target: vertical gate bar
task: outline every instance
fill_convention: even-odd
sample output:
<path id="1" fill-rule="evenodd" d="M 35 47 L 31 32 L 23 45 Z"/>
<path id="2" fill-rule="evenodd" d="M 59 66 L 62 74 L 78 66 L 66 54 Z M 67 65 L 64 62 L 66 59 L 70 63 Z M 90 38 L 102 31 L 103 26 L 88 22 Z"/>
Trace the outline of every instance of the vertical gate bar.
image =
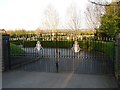
<path id="1" fill-rule="evenodd" d="M 89 58 L 91 62 L 91 68 L 90 72 L 92 72 L 93 68 L 92 70 L 93 63 L 91 59 L 91 35 L 89 38 L 89 49 L 90 47 L 89 51 L 90 49 L 89 54 Z"/>
<path id="2" fill-rule="evenodd" d="M 112 70 L 112 74 L 115 75 L 114 73 L 115 71 L 114 72 L 115 68 L 115 64 L 114 66 L 115 60 L 115 42 L 113 38 L 112 38 L 113 50 L 111 51 L 112 57 L 113 55 L 112 60 L 112 67 L 113 65 Z"/>
<path id="3" fill-rule="evenodd" d="M 50 63 L 48 59 L 48 58 L 47 56 L 46 63 L 46 72 L 49 72 L 48 67 L 49 63 Z"/>
<path id="4" fill-rule="evenodd" d="M 107 37 L 106 40 L 106 51 L 105 56 L 106 58 L 105 63 L 105 67 L 107 63 L 108 64 L 107 61 L 108 58 L 110 62 L 111 61 L 109 57 L 110 49 L 108 51 L 107 49 L 109 41 L 109 37 Z M 107 70 L 109 70 L 109 66 L 107 64 L 106 70 L 105 68 L 105 73 L 110 71 Z"/>
<path id="5" fill-rule="evenodd" d="M 86 48 L 85 55 L 85 71 L 89 71 L 88 70 L 87 65 L 88 60 L 87 57 L 87 52 L 88 48 L 87 37 L 85 40 L 86 44 Z M 87 72 L 85 72 L 85 73 L 86 73 Z"/>
<path id="6" fill-rule="evenodd" d="M 111 48 L 109 49 L 108 50 L 109 45 L 110 45 L 112 44 L 108 44 L 109 43 L 111 43 L 110 38 L 109 36 L 107 39 L 107 42 L 106 41 L 107 45 L 107 48 L 106 48 L 108 52 L 107 55 L 107 59 L 106 63 L 107 67 L 108 67 L 106 71 L 110 73 L 111 73 L 110 68 L 110 64 L 112 61 L 111 57 L 109 56 L 111 52 Z M 110 59 L 109 61 L 108 63 L 108 59 Z"/>
<path id="7" fill-rule="evenodd" d="M 39 64 L 39 70 L 38 71 L 42 72 L 42 59 L 39 60 L 40 64 L 39 62 L 40 66 Z"/>
<path id="8" fill-rule="evenodd" d="M 112 74 L 112 71 L 113 71 L 113 55 L 112 55 L 112 52 L 113 52 L 112 49 L 110 50 L 109 58 L 111 55 L 112 59 L 111 59 L 111 62 L 109 63 L 109 70 L 111 73 Z M 110 42 L 113 47 L 113 41 L 112 41 L 112 38 L 110 38 Z M 112 68 L 110 68 L 110 65 Z M 112 66 L 111 66 L 112 65 Z"/>
<path id="9" fill-rule="evenodd" d="M 115 58 L 116 60 L 115 56 L 116 56 L 115 48 L 116 44 L 115 46 L 116 40 L 113 39 L 115 38 L 112 38 L 114 50 L 113 48 L 113 65 L 112 63 L 113 67 L 113 74 L 115 77 Z"/>
<path id="10" fill-rule="evenodd" d="M 48 66 L 49 64 L 48 68 L 48 72 L 54 72 L 53 67 L 56 68 L 54 67 L 55 65 L 55 58 L 52 58 L 48 59 Z"/>
<path id="11" fill-rule="evenodd" d="M 114 61 L 113 57 L 112 52 L 114 52 L 111 48 L 109 56 L 111 59 L 111 62 L 107 62 L 109 63 L 109 70 L 111 73 L 112 75 L 113 73 L 113 66 L 114 68 L 113 59 Z M 114 49 L 112 38 L 109 39 L 111 40 L 109 40 L 112 46 L 111 47 L 113 46 Z M 110 56 L 111 56 L 112 57 L 110 57 Z"/>
<path id="12" fill-rule="evenodd" d="M 106 37 L 103 37 L 102 44 L 102 48 L 103 50 L 107 47 L 106 46 L 104 43 L 106 42 Z M 103 57 L 104 53 L 102 56 L 102 60 L 104 60 L 104 55 Z M 104 61 L 101 63 L 104 64 Z M 104 69 L 105 69 L 105 68 L 104 67 Z"/>
<path id="13" fill-rule="evenodd" d="M 64 52 L 63 57 L 64 59 L 66 55 L 65 53 L 65 49 L 63 49 L 63 54 Z M 65 46 L 65 38 L 64 40 L 65 36 L 64 35 L 63 42 L 63 46 Z"/>
<path id="14" fill-rule="evenodd" d="M 106 47 L 107 47 L 106 40 L 107 37 L 104 37 L 104 39 L 102 45 L 103 45 L 103 51 L 105 49 L 106 52 Z M 103 65 L 105 64 L 104 62 L 105 62 L 106 59 L 105 58 L 107 58 L 107 56 L 103 53 L 103 55 L 102 55 L 102 60 L 104 61 L 102 62 Z M 104 67 L 104 71 L 102 73 L 105 73 L 106 70 L 106 67 Z M 104 56 L 105 55 L 105 56 Z M 106 56 L 106 57 L 105 56 Z"/>
<path id="15" fill-rule="evenodd" d="M 95 70 L 95 57 L 92 57 L 92 56 L 94 52 L 93 51 L 94 47 L 93 46 L 93 37 L 91 37 L 91 59 L 93 62 L 93 67 L 92 65 L 93 70 L 92 74 Z"/>
<path id="16" fill-rule="evenodd" d="M 68 47 L 67 46 L 68 54 L 68 58 L 71 58 L 70 51 L 69 47 L 70 49 L 70 37 L 69 35 Z"/>
<path id="17" fill-rule="evenodd" d="M 93 52 L 93 56 L 96 62 L 97 62 L 96 59 L 96 54 L 95 56 L 96 50 L 96 45 L 95 47 L 96 38 L 94 36 L 93 43 L 93 49 L 94 47 Z M 94 63 L 94 68 L 96 66 L 95 65 L 98 63 Z M 95 74 L 97 73 L 95 72 L 94 72 Z M 95 68 L 96 69 L 97 69 L 99 68 Z M 95 71 L 96 71 L 97 70 L 95 70 Z"/>
<path id="18" fill-rule="evenodd" d="M 101 54 L 100 48 L 100 44 L 101 42 L 99 37 L 98 37 L 95 43 L 97 48 L 96 48 L 95 52 L 98 53 L 96 55 L 96 59 L 98 64 L 98 72 L 95 73 L 97 74 L 99 72 L 100 73 L 101 72 L 102 64 L 101 64 L 103 59 L 102 58 L 99 63 L 99 60 L 101 57 L 100 53 Z M 102 55 L 102 57 L 103 57 L 103 56 Z"/>
<path id="19" fill-rule="evenodd" d="M 97 54 L 96 58 L 98 67 L 97 66 L 98 72 L 97 72 L 94 74 L 101 73 L 101 71 L 103 67 L 102 68 L 103 62 L 103 55 L 100 54 L 102 54 L 101 49 L 104 48 L 100 45 L 102 45 L 102 41 L 100 37 L 99 36 L 97 42 L 98 42 L 97 46 L 98 44 L 98 50 L 96 50 Z"/>
<path id="20" fill-rule="evenodd" d="M 51 31 L 50 38 L 50 47 L 48 48 L 51 48 L 51 52 L 49 54 L 51 59 L 51 56 L 53 59 L 52 54 L 53 54 L 52 51 L 52 33 Z"/>
<path id="21" fill-rule="evenodd" d="M 67 42 L 67 46 L 68 54 L 68 58 L 70 58 L 70 48 L 69 50 L 70 46 L 69 48 L 70 44 L 70 36 L 68 36 L 69 38 Z"/>
<path id="22" fill-rule="evenodd" d="M 108 50 L 107 57 L 106 66 L 108 67 L 106 71 L 110 73 L 111 73 L 110 68 L 110 64 L 112 61 L 111 57 L 109 56 L 111 52 L 111 47 L 109 50 L 108 48 L 110 44 L 111 46 L 110 42 L 111 44 L 110 37 L 108 37 L 107 40 L 106 44 L 107 42 L 107 48 L 106 46 L 107 52 Z M 108 63 L 108 59 L 110 59 L 109 61 Z"/>
<path id="23" fill-rule="evenodd" d="M 98 71 L 99 70 L 98 72 L 102 74 L 104 72 L 102 71 L 101 73 L 101 69 L 105 70 L 105 68 L 101 66 L 104 65 L 104 54 L 102 53 L 103 54 L 99 57 L 98 61 L 99 60 L 101 56 L 101 63 L 99 63 Z M 102 50 L 105 49 L 105 45 L 104 44 L 106 39 L 105 38 L 104 36 L 103 39 L 100 41 L 101 43 Z"/>

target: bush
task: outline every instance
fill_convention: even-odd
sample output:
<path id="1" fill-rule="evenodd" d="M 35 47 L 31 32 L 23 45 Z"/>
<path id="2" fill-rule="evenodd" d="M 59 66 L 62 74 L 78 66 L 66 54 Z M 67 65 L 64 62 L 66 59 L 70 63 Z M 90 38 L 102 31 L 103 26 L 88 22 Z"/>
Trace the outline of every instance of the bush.
<path id="1" fill-rule="evenodd" d="M 14 44 L 10 43 L 10 56 L 15 56 L 24 55 L 25 51 L 24 52 L 21 48 Z"/>

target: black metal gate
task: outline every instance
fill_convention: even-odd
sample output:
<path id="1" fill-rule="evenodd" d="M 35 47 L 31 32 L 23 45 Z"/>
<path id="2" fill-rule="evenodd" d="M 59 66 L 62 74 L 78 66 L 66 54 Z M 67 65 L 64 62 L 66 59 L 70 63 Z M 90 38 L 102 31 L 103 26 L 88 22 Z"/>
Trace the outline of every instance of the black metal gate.
<path id="1" fill-rule="evenodd" d="M 103 38 L 95 38 L 94 36 L 84 37 L 82 36 L 75 39 L 71 36 L 64 36 L 60 34 L 56 34 L 57 36 L 50 34 L 42 34 L 38 36 L 31 35 L 31 36 L 26 38 L 24 37 L 19 37 L 11 38 L 10 44 L 11 48 L 10 52 L 11 60 L 11 67 L 13 68 L 17 67 L 16 69 L 19 70 L 31 71 L 42 72 L 56 72 L 63 73 L 68 72 L 84 74 L 113 74 L 114 70 L 114 49 L 115 51 L 114 44 L 114 39 L 105 37 Z M 38 53 L 35 48 L 38 41 L 40 41 L 40 43 L 42 47 Z M 77 42 L 77 46 L 76 44 Z"/>

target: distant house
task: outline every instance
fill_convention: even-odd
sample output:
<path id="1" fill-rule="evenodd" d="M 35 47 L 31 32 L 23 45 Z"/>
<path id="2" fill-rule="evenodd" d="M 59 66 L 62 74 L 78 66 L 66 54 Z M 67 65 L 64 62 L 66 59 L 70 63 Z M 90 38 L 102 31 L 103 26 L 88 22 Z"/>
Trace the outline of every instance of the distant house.
<path id="1" fill-rule="evenodd" d="M 0 34 L 3 33 L 1 34 L 6 34 L 7 33 L 5 29 L 0 29 Z"/>

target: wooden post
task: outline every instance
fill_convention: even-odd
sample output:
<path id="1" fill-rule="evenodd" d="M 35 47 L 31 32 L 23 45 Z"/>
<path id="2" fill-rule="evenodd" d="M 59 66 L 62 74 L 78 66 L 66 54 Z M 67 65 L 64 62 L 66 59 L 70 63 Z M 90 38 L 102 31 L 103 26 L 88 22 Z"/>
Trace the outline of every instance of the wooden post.
<path id="1" fill-rule="evenodd" d="M 119 85 L 120 83 L 120 32 L 118 35 L 117 33 L 116 40 L 116 55 L 115 68 L 115 74 L 117 81 L 118 79 Z"/>

